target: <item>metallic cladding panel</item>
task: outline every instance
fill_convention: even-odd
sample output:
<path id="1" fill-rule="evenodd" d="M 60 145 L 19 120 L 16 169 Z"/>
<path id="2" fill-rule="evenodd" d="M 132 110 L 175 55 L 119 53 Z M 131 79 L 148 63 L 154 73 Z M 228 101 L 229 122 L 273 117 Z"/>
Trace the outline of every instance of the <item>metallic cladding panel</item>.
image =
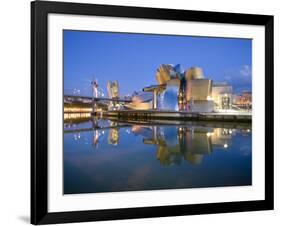
<path id="1" fill-rule="evenodd" d="M 180 85 L 180 80 L 178 79 L 172 79 L 167 82 L 166 90 L 161 94 L 160 93 L 159 108 L 161 110 L 172 110 L 177 111 L 178 109 L 178 96 Z"/>
<path id="2" fill-rule="evenodd" d="M 194 100 L 207 100 L 211 96 L 212 88 L 212 80 L 208 79 L 194 79 L 196 80 L 191 80 L 187 81 L 186 88 L 186 97 L 187 101 Z"/>
<path id="3" fill-rule="evenodd" d="M 189 69 L 185 71 L 185 77 L 186 81 L 196 79 L 203 79 L 204 77 L 203 70 L 201 68 L 197 67 L 193 67 L 189 68 Z"/>

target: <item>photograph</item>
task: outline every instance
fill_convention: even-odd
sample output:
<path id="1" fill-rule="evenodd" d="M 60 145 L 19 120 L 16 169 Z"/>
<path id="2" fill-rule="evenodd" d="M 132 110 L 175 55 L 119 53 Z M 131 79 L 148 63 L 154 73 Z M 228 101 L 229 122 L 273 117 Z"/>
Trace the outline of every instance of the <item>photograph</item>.
<path id="1" fill-rule="evenodd" d="M 145 218 L 169 217 L 267 210 L 274 210 L 274 35 L 274 16 L 269 14 L 220 11 L 167 7 L 111 5 L 67 2 L 33 1 L 31 5 L 31 117 L 31 137 L 30 208 L 32 224 L 66 223 Z"/>
<path id="2" fill-rule="evenodd" d="M 63 195 L 94 193 L 117 192 L 144 192 L 150 190 L 177 189 L 209 189 L 213 187 L 252 186 L 252 107 L 252 76 L 252 38 L 241 38 L 177 35 L 171 34 L 133 33 L 87 30 L 72 30 L 64 29 L 62 33 L 63 59 L 63 189 Z"/>

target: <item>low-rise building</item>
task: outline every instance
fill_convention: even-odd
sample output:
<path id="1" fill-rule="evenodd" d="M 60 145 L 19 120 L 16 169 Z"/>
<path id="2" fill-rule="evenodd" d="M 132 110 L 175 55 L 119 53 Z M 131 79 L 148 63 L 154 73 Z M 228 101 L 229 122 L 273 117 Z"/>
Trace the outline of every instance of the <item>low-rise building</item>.
<path id="1" fill-rule="evenodd" d="M 250 110 L 252 107 L 252 92 L 250 91 L 243 91 L 241 95 L 237 95 L 235 96 L 233 101 L 234 105 L 241 108 Z"/>

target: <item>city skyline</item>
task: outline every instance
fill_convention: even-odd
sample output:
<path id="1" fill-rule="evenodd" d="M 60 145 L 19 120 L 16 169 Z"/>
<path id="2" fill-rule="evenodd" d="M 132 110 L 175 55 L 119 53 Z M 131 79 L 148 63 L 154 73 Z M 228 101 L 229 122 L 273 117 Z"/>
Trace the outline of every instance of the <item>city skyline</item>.
<path id="1" fill-rule="evenodd" d="M 233 86 L 234 92 L 238 93 L 244 90 L 251 90 L 252 76 L 251 72 L 252 64 L 252 45 L 251 40 L 247 39 L 218 38 L 164 35 L 138 34 L 99 32 L 69 31 L 67 29 L 64 33 L 64 94 L 72 94 L 74 89 L 80 90 L 80 95 L 91 95 L 90 81 L 94 78 L 98 80 L 100 86 L 105 90 L 108 81 L 118 80 L 120 85 L 120 95 L 122 96 L 133 93 L 135 91 L 141 91 L 142 88 L 156 83 L 155 74 L 159 65 L 164 63 L 169 64 L 181 64 L 184 70 L 194 66 L 198 66 L 202 68 L 205 75 L 216 82 L 227 82 Z"/>

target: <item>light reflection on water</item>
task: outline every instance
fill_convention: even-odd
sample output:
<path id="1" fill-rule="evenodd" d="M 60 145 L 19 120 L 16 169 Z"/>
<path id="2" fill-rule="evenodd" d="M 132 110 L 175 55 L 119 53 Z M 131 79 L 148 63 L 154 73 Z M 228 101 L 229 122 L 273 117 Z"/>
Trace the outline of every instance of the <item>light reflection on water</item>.
<path id="1" fill-rule="evenodd" d="M 219 124 L 201 124 L 189 122 L 159 122 L 146 124 L 141 123 L 116 122 L 108 120 L 88 120 L 90 121 L 65 122 L 64 129 L 64 194 L 145 190 L 227 186 L 234 186 L 251 185 L 252 178 L 251 125 Z"/>

